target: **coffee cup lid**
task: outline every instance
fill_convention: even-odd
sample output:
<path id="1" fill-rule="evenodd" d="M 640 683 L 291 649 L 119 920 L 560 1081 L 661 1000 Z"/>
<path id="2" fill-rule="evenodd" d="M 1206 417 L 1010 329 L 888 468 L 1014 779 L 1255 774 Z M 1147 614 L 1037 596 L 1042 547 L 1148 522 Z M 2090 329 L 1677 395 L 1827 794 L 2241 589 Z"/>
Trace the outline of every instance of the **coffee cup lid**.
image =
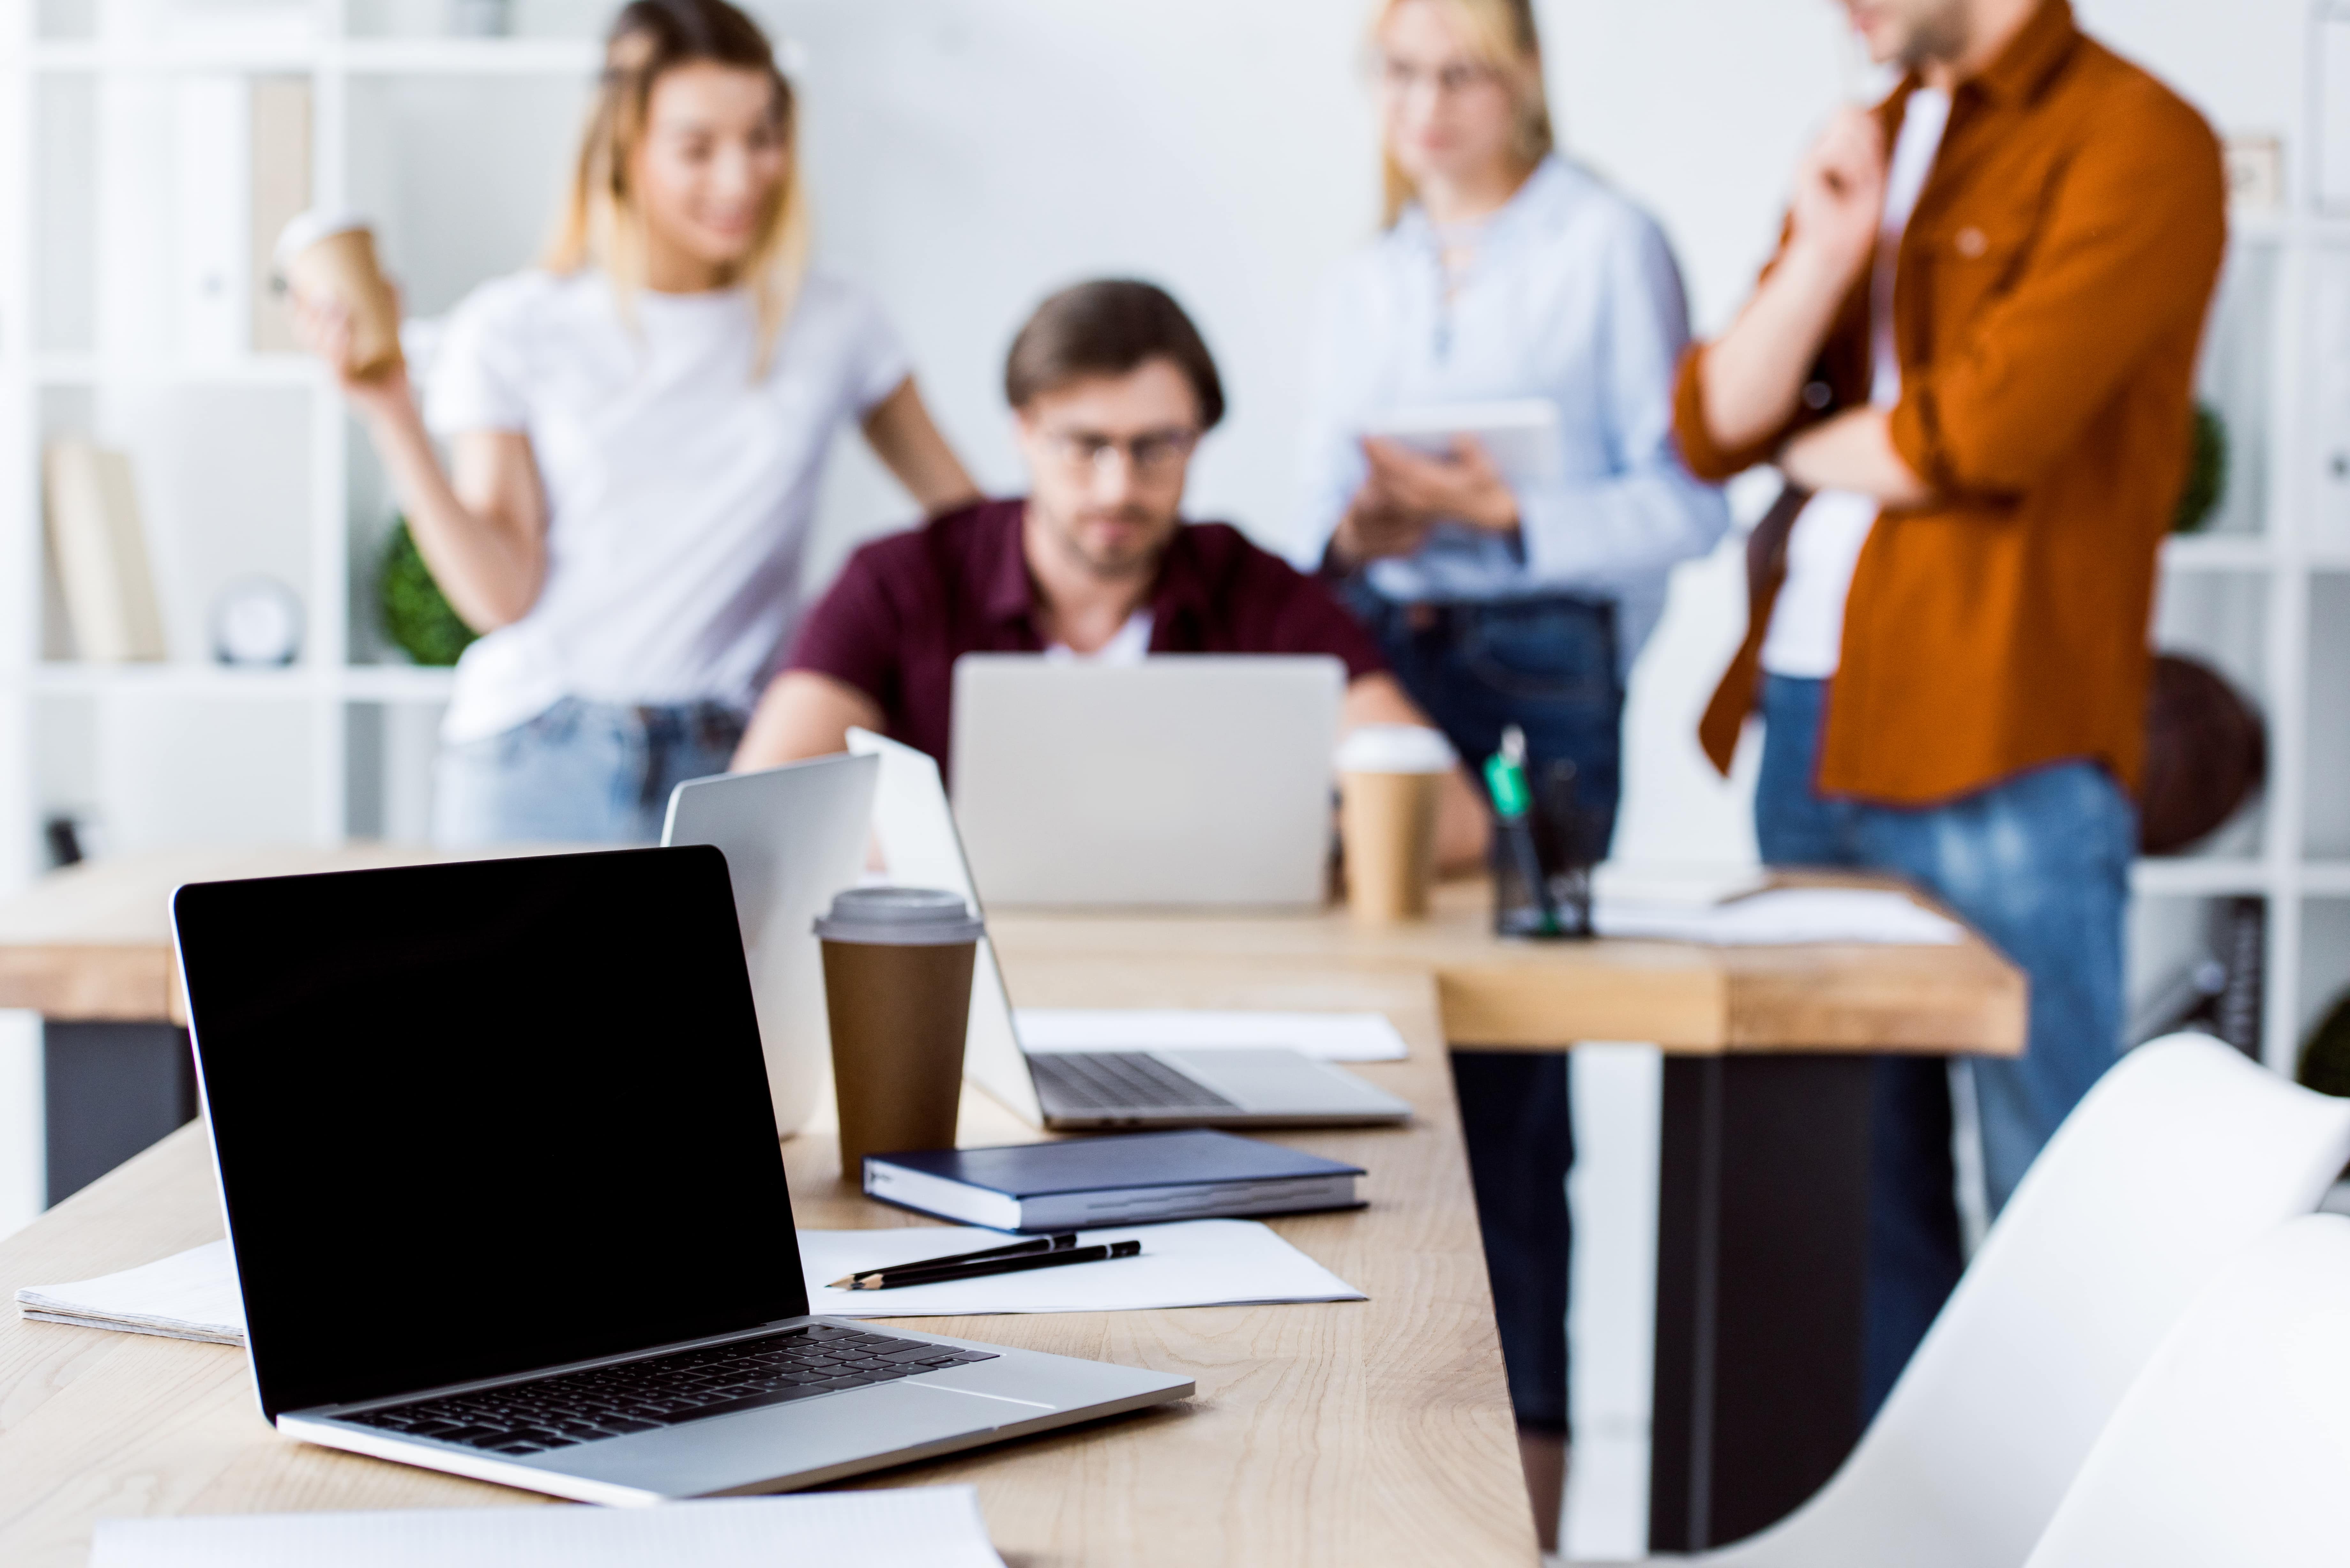
<path id="1" fill-rule="evenodd" d="M 1455 753 L 1441 732 L 1427 726 L 1404 724 L 1369 724 L 1352 730 L 1345 738 L 1336 753 L 1336 766 L 1342 773 L 1442 774 L 1455 766 Z"/>
<path id="2" fill-rule="evenodd" d="M 828 913 L 816 919 L 814 933 L 825 940 L 856 943 L 917 946 L 947 945 L 974 940 L 983 933 L 983 924 L 960 895 L 941 889 L 894 887 L 869 887 L 848 889 L 837 896 Z"/>
<path id="3" fill-rule="evenodd" d="M 367 218 L 352 210 L 321 208 L 306 212 L 290 220 L 279 234 L 273 254 L 274 265 L 281 269 L 309 247 L 334 234 L 371 227 Z"/>

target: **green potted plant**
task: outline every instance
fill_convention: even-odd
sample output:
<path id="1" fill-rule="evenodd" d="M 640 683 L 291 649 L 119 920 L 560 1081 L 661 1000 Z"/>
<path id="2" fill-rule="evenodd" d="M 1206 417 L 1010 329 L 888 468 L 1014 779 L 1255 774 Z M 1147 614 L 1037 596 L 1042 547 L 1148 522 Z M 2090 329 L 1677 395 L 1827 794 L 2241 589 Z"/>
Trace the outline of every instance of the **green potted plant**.
<path id="1" fill-rule="evenodd" d="M 452 666 L 468 645 L 479 635 L 453 611 L 415 545 L 404 516 L 396 519 L 380 557 L 377 583 L 378 607 L 385 634 L 420 666 Z"/>
<path id="2" fill-rule="evenodd" d="M 2174 514 L 2171 532 L 2180 534 L 2199 532 L 2206 526 L 2224 493 L 2228 478 L 2229 445 L 2226 426 L 2211 405 L 2199 401 L 2194 411 L 2192 443 L 2189 470 Z"/>

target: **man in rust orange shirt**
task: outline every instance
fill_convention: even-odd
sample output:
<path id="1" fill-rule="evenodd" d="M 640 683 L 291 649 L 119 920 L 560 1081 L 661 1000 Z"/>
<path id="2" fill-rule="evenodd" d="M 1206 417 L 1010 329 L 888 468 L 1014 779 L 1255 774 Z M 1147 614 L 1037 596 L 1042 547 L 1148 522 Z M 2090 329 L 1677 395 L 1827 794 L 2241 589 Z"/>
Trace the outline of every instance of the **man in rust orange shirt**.
<path id="1" fill-rule="evenodd" d="M 2066 0 L 1843 0 L 1875 58 L 1904 67 L 1902 83 L 1874 110 L 1846 110 L 1802 162 L 1782 248 L 1733 327 L 1688 357 L 1677 391 L 1676 425 L 1686 460 L 1704 479 L 1775 462 L 1791 488 L 1752 542 L 1751 628 L 1700 731 L 1723 768 L 1758 698 L 1766 732 L 1756 804 L 1758 838 L 1770 862 L 1879 867 L 1913 877 L 1964 914 L 2029 974 L 2030 1046 L 2019 1061 L 1884 1060 L 1877 1070 L 1866 1387 L 1873 1411 L 1955 1282 L 1961 1262 L 1950 1149 L 1951 1090 L 1972 1094 L 1992 1210 L 2120 1046 L 2123 920 L 2132 857 L 2156 555 L 2186 471 L 2195 358 L 2225 238 L 2224 187 L 2215 139 L 2195 112 L 2154 78 L 2079 33 Z"/>

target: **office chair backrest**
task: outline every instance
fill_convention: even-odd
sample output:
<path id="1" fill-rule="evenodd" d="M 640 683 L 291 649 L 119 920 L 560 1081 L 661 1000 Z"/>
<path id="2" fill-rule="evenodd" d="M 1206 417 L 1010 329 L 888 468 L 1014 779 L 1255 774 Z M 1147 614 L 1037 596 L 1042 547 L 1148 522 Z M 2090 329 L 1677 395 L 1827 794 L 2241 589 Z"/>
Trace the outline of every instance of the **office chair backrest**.
<path id="1" fill-rule="evenodd" d="M 2106 1428 L 2028 1563 L 2028 1568 L 2199 1568 L 2222 1562 L 2272 1568 L 2335 1568 L 2350 1557 L 2350 1219 L 2318 1214 L 2282 1226 L 2225 1268 L 2166 1339 Z"/>
<path id="2" fill-rule="evenodd" d="M 2350 1158 L 2350 1103 L 2303 1090 L 2202 1034 L 2177 1034 L 2139 1046 L 2111 1069 L 2066 1120 L 2022 1183 L 1852 1456 L 1815 1497 L 1782 1523 L 1702 1560 L 1727 1568 L 2020 1568 L 2124 1394 L 2193 1298 L 2242 1249 L 2285 1220 L 2309 1213 Z"/>

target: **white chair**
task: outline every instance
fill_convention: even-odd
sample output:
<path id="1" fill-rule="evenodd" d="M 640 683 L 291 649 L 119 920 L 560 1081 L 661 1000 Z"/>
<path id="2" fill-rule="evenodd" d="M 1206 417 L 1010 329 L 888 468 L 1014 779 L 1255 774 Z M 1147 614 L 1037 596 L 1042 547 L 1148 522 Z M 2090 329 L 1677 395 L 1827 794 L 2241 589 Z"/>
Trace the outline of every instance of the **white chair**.
<path id="1" fill-rule="evenodd" d="M 2261 1568 L 2337 1568 L 2350 1558 L 2350 1220 L 2328 1213 L 2291 1221 L 2241 1255 L 2200 1294 L 2147 1365 L 2097 1440 L 2026 1568 L 2206 1568 L 2217 1564 L 2257 1564 Z"/>
<path id="2" fill-rule="evenodd" d="M 2190 1302 L 2232 1256 L 2284 1221 L 2309 1213 L 2350 1157 L 2350 1102 L 2307 1092 L 2202 1034 L 2176 1034 L 2137 1048 L 2112 1068 L 2064 1124 L 2018 1189 L 1854 1453 L 1814 1497 L 1787 1519 L 1744 1542 L 1695 1558 L 1712 1568 L 2021 1568 L 2126 1389 Z"/>

